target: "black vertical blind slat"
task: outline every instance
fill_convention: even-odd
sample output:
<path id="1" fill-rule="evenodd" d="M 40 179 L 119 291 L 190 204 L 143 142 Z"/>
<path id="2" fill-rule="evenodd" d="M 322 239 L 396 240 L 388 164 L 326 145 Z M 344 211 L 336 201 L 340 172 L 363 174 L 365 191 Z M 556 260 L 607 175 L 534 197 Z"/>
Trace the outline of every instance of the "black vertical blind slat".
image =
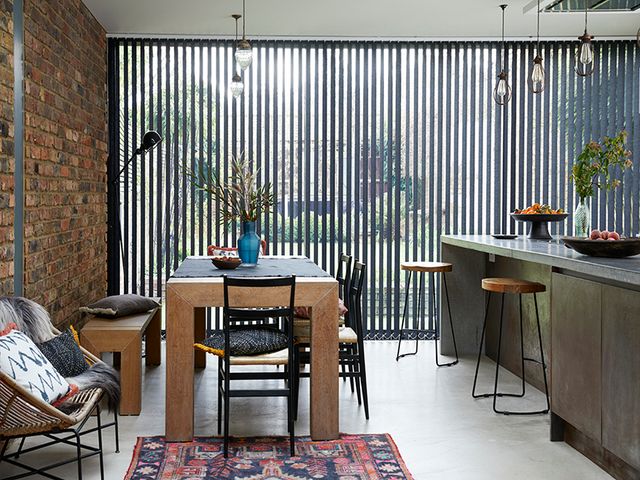
<path id="1" fill-rule="evenodd" d="M 306 254 L 333 274 L 338 252 L 349 252 L 367 264 L 365 330 L 369 338 L 397 338 L 406 284 L 399 268 L 403 260 L 438 260 L 440 233 L 488 233 L 505 228 L 509 209 L 543 201 L 572 212 L 577 199 L 569 179 L 572 164 L 586 143 L 627 129 L 630 148 L 637 156 L 640 97 L 637 46 L 631 41 L 598 42 L 598 71 L 585 80 L 573 73 L 574 42 L 543 42 L 542 47 L 547 86 L 540 96 L 528 92 L 527 81 L 536 47 L 532 42 L 509 42 L 504 60 L 500 44 L 493 42 L 353 42 L 255 41 L 254 62 L 243 74 L 246 91 L 235 101 L 227 89 L 234 70 L 233 43 L 227 40 L 147 40 L 119 39 L 116 76 L 120 98 L 115 103 L 121 168 L 149 129 L 159 130 L 165 143 L 153 151 L 136 157 L 122 174 L 120 190 L 123 254 L 120 286 L 126 292 L 161 294 L 164 283 L 185 256 L 203 253 L 208 243 L 235 246 L 239 225 L 218 225 L 220 205 L 188 183 L 183 167 L 219 172 L 223 180 L 229 179 L 231 157 L 245 151 L 260 173 L 259 183 L 271 182 L 278 204 L 270 216 L 261 217 L 260 231 L 268 240 L 271 253 Z M 629 236 L 640 232 L 640 168 L 613 176 L 624 181 L 616 192 L 597 191 L 591 202 L 593 226 L 618 230 Z M 506 61 L 514 99 L 505 107 L 497 107 L 491 96 L 502 61 Z M 428 284 L 424 299 L 425 327 L 433 327 L 437 309 L 430 294 L 439 284 Z M 572 219 L 553 227 L 556 234 L 572 232 Z M 416 311 L 418 288 L 413 283 L 409 313 Z M 523 225 L 510 225 L 522 234 Z"/>

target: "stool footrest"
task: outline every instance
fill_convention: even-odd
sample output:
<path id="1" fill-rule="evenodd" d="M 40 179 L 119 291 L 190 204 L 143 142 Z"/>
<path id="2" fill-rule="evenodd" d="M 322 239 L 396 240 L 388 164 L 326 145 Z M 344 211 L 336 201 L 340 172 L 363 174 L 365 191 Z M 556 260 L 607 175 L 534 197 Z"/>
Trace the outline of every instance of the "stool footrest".
<path id="1" fill-rule="evenodd" d="M 494 393 L 472 394 L 473 398 L 488 398 L 496 396 L 497 397 L 509 397 L 520 398 L 524 397 L 524 393 L 519 394 L 511 393 L 505 393 L 499 392 L 495 394 Z"/>
<path id="2" fill-rule="evenodd" d="M 545 370 L 547 368 L 540 360 L 532 358 L 526 357 L 524 357 L 523 360 L 538 364 L 539 365 L 544 366 Z"/>

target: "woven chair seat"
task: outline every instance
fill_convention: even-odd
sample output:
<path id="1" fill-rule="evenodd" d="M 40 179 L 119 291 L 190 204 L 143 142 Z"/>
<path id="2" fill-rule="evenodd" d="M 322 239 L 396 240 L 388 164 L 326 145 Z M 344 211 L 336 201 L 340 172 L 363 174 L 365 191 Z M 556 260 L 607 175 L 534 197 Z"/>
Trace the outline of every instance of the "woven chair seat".
<path id="1" fill-rule="evenodd" d="M 234 356 L 230 357 L 230 361 L 231 365 L 288 365 L 288 349 L 284 349 L 275 352 L 258 355 L 242 356 Z"/>
<path id="2" fill-rule="evenodd" d="M 357 343 L 358 339 L 356 332 L 352 328 L 348 327 L 340 327 L 338 333 L 339 339 L 339 343 L 345 344 L 352 344 Z M 298 345 L 303 345 L 310 344 L 310 328 L 308 327 L 298 326 L 297 328 L 294 324 L 294 336 Z"/>
<path id="3" fill-rule="evenodd" d="M 240 356 L 257 356 L 279 351 L 286 348 L 288 344 L 288 338 L 286 334 L 278 330 L 267 327 L 257 327 L 253 328 L 245 328 L 230 330 L 229 334 L 230 350 L 229 354 L 231 357 Z M 213 331 L 211 336 L 195 344 L 194 347 L 220 357 L 224 356 L 225 352 L 225 335 L 223 330 Z"/>

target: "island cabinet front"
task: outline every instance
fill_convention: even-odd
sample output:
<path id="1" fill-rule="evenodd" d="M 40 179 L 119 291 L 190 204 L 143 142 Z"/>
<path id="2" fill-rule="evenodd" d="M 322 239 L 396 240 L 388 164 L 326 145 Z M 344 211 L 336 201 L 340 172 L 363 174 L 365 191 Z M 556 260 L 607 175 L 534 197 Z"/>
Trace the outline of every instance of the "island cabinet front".
<path id="1" fill-rule="evenodd" d="M 601 330 L 602 292 L 601 284 L 561 274 L 552 273 L 551 311 L 552 315 L 551 334 L 552 356 L 552 411 L 585 435 L 601 444 L 602 437 L 601 422 L 602 405 L 601 401 L 602 383 Z"/>
<path id="2" fill-rule="evenodd" d="M 602 343 L 603 378 L 602 413 L 603 447 L 636 468 L 640 470 L 640 292 L 604 285 L 602 297 Z"/>
<path id="3" fill-rule="evenodd" d="M 619 478 L 639 478 L 640 472 L 640 292 L 559 273 L 553 273 L 551 302 L 552 322 L 551 342 L 552 346 L 552 412 L 591 441 L 579 442 L 593 454 L 596 444 L 602 449 L 593 459 L 620 472 Z"/>

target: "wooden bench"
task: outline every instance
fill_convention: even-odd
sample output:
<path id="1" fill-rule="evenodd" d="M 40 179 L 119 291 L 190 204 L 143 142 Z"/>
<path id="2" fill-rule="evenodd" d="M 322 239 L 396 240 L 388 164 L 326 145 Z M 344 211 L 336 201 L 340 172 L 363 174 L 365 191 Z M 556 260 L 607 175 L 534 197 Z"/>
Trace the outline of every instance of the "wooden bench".
<path id="1" fill-rule="evenodd" d="M 121 397 L 119 412 L 122 415 L 139 415 L 141 410 L 141 385 L 142 381 L 141 362 L 142 353 L 141 348 L 142 336 L 146 334 L 145 357 L 145 362 L 147 366 L 161 365 L 161 306 L 148 312 L 114 319 L 107 319 L 94 316 L 90 316 L 80 333 L 80 341 L 81 345 L 99 358 L 102 353 L 109 352 L 120 355 L 121 366 L 120 371 Z"/>

